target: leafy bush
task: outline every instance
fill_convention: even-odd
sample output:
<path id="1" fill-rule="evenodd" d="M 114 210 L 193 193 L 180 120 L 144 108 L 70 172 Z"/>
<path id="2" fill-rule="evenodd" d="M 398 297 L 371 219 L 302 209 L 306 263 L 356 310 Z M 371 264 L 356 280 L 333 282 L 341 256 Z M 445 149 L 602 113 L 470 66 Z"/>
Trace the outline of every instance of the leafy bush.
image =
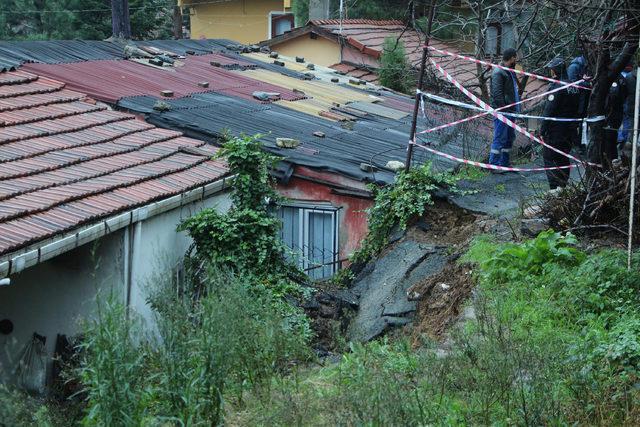
<path id="1" fill-rule="evenodd" d="M 384 187 L 370 186 L 375 195 L 374 206 L 368 210 L 368 220 L 369 232 L 360 249 L 351 258 L 356 262 L 363 262 L 376 255 L 384 248 L 394 227 L 397 226 L 404 230 L 412 219 L 423 214 L 427 206 L 433 204 L 432 193 L 441 188 L 454 187 L 456 180 L 453 176 L 447 173 L 434 173 L 429 163 L 412 168 L 408 171 L 402 171 L 397 174 L 395 183 Z"/>
<path id="2" fill-rule="evenodd" d="M 295 266 L 287 262 L 284 255 L 288 250 L 280 238 L 279 233 L 281 222 L 271 214 L 270 207 L 281 198 L 275 191 L 269 169 L 278 159 L 264 152 L 259 140 L 260 134 L 252 137 L 244 136 L 227 140 L 217 156 L 226 158 L 231 172 L 235 177 L 232 197 L 233 205 L 227 213 L 222 214 L 213 209 L 206 209 L 184 221 L 179 227 L 178 231 L 187 231 L 194 240 L 198 256 L 224 269 L 229 269 L 239 274 L 251 277 L 253 284 L 270 288 L 276 295 L 283 296 L 300 291 L 295 282 L 305 280 L 304 274 Z"/>
<path id="3" fill-rule="evenodd" d="M 272 378 L 295 360 L 303 360 L 309 357 L 307 343 L 308 331 L 300 328 L 300 323 L 281 315 L 270 292 L 261 291 L 243 278 L 211 268 L 204 283 L 197 283 L 197 296 L 194 282 L 177 291 L 170 282 L 162 284 L 150 299 L 157 319 L 158 339 L 145 338 L 147 332 L 140 323 L 127 318 L 122 305 L 108 304 L 103 308 L 100 318 L 87 326 L 83 363 L 79 373 L 88 396 L 84 425 L 175 425 L 219 425 L 223 419 L 226 399 L 241 401 L 244 392 L 250 388 L 258 395 L 268 393 Z"/>
<path id="4" fill-rule="evenodd" d="M 398 40 L 394 37 L 390 37 L 384 40 L 383 51 L 380 60 L 380 68 L 378 72 L 380 84 L 394 90 L 401 92 L 408 93 L 415 88 L 415 74 L 407 59 L 405 49 L 403 42 Z"/>
<path id="5" fill-rule="evenodd" d="M 15 427 L 29 427 L 35 425 L 45 427 L 53 426 L 55 421 L 50 411 L 44 403 L 19 391 L 12 390 L 0 384 L 0 426 Z"/>

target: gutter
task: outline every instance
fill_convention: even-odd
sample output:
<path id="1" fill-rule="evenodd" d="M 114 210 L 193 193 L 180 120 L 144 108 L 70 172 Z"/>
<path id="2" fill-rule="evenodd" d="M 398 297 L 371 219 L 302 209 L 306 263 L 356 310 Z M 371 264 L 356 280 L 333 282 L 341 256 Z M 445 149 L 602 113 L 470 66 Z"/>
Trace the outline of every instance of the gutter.
<path id="1" fill-rule="evenodd" d="M 210 196 L 221 192 L 230 187 L 230 182 L 234 177 L 230 176 L 180 194 L 145 205 L 107 218 L 99 222 L 88 225 L 54 238 L 37 243 L 17 252 L 11 253 L 0 257 L 0 278 L 4 278 L 62 254 L 113 232 L 190 203 L 202 200 Z"/>

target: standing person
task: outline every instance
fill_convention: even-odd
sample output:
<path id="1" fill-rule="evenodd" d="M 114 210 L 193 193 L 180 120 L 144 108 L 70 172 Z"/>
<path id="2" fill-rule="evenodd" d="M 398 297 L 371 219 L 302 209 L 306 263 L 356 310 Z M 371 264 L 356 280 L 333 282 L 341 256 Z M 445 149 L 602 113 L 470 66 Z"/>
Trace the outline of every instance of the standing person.
<path id="1" fill-rule="evenodd" d="M 636 74 L 632 63 L 630 63 L 625 68 L 625 70 L 621 73 L 625 80 L 626 92 L 626 97 L 623 108 L 623 115 L 622 126 L 618 132 L 618 146 L 621 154 L 625 147 L 626 143 L 632 139 L 632 134 L 631 130 L 633 126 L 633 119 L 635 104 Z"/>
<path id="2" fill-rule="evenodd" d="M 586 81 L 589 77 L 590 73 L 588 69 L 588 65 L 585 56 L 579 56 L 574 58 L 567 69 L 568 81 L 572 83 L 582 79 L 586 80 L 579 85 L 583 87 L 590 87 L 590 82 Z M 569 93 L 577 94 L 578 98 L 577 102 L 578 102 L 577 118 L 586 118 L 590 93 L 588 89 L 583 89 L 572 87 L 568 88 Z M 577 122 L 575 129 L 571 130 L 573 138 L 573 146 L 577 147 L 581 154 L 585 154 L 587 148 L 581 144 L 582 136 L 582 127 L 581 122 Z"/>
<path id="3" fill-rule="evenodd" d="M 566 153 L 570 153 L 574 140 L 575 122 L 568 122 L 543 120 L 540 132 L 546 143 Z M 575 118 L 578 114 L 578 93 L 567 88 L 549 95 L 546 101 L 543 114 L 544 117 L 566 118 Z M 570 170 L 566 168 L 546 171 L 550 189 L 566 186 L 569 180 Z M 544 146 L 543 155 L 545 167 L 555 167 L 566 166 L 570 164 L 569 158 Z M 555 58 L 544 67 L 549 71 L 550 77 L 564 82 L 568 80 L 564 61 L 559 58 Z M 553 90 L 563 85 L 559 83 L 551 83 L 548 90 Z"/>
<path id="4" fill-rule="evenodd" d="M 624 107 L 628 97 L 627 81 L 621 73 L 612 84 L 607 95 L 605 106 L 605 117 L 604 140 L 601 149 L 602 160 L 605 166 L 611 165 L 613 161 L 618 158 L 618 131 L 622 125 L 624 116 Z"/>
<path id="5" fill-rule="evenodd" d="M 514 72 L 505 70 L 498 68 L 494 68 L 491 78 L 491 106 L 494 108 L 500 108 L 520 101 L 518 90 L 518 81 Z M 494 134 L 490 152 L 489 162 L 494 165 L 510 167 L 510 153 L 515 137 L 515 130 L 502 122 L 498 119 L 494 117 Z M 510 68 L 514 68 L 517 61 L 517 52 L 514 48 L 509 48 L 504 51 L 501 65 Z M 504 113 L 520 113 L 520 104 L 500 111 Z"/>

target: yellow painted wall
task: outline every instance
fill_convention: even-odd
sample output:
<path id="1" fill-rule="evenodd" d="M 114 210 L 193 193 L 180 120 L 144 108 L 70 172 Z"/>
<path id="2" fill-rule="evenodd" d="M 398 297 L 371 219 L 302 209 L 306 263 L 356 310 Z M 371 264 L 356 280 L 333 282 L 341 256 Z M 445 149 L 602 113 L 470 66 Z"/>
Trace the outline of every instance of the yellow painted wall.
<path id="1" fill-rule="evenodd" d="M 272 46 L 270 48 L 285 56 L 302 56 L 308 62 L 324 66 L 330 66 L 341 62 L 340 47 L 337 42 L 332 41 L 320 36 L 315 39 L 310 39 L 310 33 Z"/>
<path id="2" fill-rule="evenodd" d="M 203 38 L 227 38 L 245 44 L 253 44 L 269 38 L 269 12 L 284 12 L 284 0 L 232 0 L 218 3 L 200 4 L 193 0 L 182 0 L 181 5 L 191 7 L 191 38 L 196 39 Z"/>

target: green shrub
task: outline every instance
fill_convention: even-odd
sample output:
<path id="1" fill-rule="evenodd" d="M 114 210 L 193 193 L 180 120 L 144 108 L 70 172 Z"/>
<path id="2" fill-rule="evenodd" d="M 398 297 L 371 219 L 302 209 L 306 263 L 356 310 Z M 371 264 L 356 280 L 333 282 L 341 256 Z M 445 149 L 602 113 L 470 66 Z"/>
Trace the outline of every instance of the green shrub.
<path id="1" fill-rule="evenodd" d="M 79 372 L 87 395 L 85 425 L 158 425 L 164 423 L 184 425 L 219 425 L 223 420 L 226 400 L 231 399 L 241 403 L 244 391 L 268 395 L 272 378 L 278 373 L 285 371 L 293 361 L 306 360 L 310 355 L 307 345 L 309 331 L 300 326 L 305 324 L 292 317 L 284 317 L 271 293 L 227 272 L 211 269 L 203 283 L 190 283 L 178 290 L 170 283 L 162 283 L 150 299 L 156 318 L 158 339 L 151 338 L 150 331 L 125 316 L 125 310 L 121 305 L 109 304 L 103 307 L 100 318 L 89 325 L 86 333 L 87 339 L 83 346 L 83 362 Z"/>
<path id="2" fill-rule="evenodd" d="M 422 215 L 427 207 L 433 204 L 432 193 L 441 188 L 455 188 L 456 178 L 447 173 L 434 173 L 431 168 L 432 164 L 428 163 L 408 170 L 399 172 L 394 183 L 384 187 L 370 186 L 375 196 L 373 207 L 368 210 L 368 223 L 369 231 L 367 236 L 362 244 L 361 249 L 352 256 L 352 260 L 356 262 L 363 262 L 376 255 L 384 248 L 394 227 L 397 226 L 404 230 L 412 219 Z"/>
<path id="3" fill-rule="evenodd" d="M 18 391 L 13 390 L 1 384 L 0 385 L 0 426 L 15 427 L 23 427 L 38 426 L 47 427 L 57 425 L 51 412 L 44 402 Z"/>
<path id="4" fill-rule="evenodd" d="M 294 265 L 287 262 L 285 255 L 288 249 L 279 236 L 281 222 L 273 216 L 270 209 L 280 198 L 273 188 L 273 181 L 269 173 L 269 169 L 277 159 L 263 151 L 259 140 L 260 134 L 252 137 L 244 136 L 227 140 L 217 156 L 226 158 L 231 172 L 235 177 L 232 197 L 233 205 L 227 213 L 222 214 L 213 209 L 206 209 L 187 219 L 178 227 L 178 231 L 187 231 L 194 241 L 197 252 L 197 257 L 242 275 L 251 277 L 251 282 L 258 286 L 263 286 L 271 290 L 274 294 L 281 297 L 302 292 L 296 284 L 304 281 L 306 276 Z"/>
<path id="5" fill-rule="evenodd" d="M 145 359 L 149 356 L 149 347 L 140 335 L 142 331 L 140 322 L 135 317 L 129 318 L 126 307 L 110 298 L 102 302 L 98 302 L 98 315 L 96 320 L 87 323 L 85 327 L 85 337 L 80 349 L 82 357 L 77 375 L 83 386 L 83 391 L 87 396 L 86 401 L 87 407 L 83 425 L 100 426 L 109 425 L 118 426 L 141 425 L 147 414 L 153 392 L 146 375 Z"/>
<path id="6" fill-rule="evenodd" d="M 403 42 L 394 37 L 390 37 L 384 40 L 383 51 L 380 60 L 380 67 L 378 72 L 380 84 L 389 88 L 400 92 L 409 93 L 415 88 L 415 73 L 407 59 L 405 48 Z"/>

